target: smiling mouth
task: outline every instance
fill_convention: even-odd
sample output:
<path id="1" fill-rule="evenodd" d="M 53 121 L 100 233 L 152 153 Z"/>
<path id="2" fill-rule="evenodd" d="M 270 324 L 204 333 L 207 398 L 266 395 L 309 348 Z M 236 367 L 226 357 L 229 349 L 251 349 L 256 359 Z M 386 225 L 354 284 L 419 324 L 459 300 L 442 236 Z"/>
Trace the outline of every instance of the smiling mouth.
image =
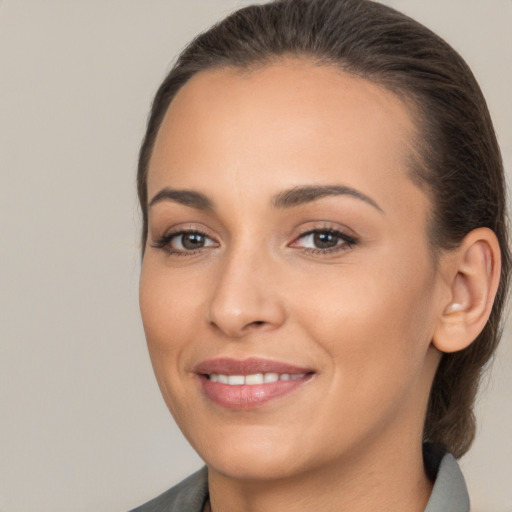
<path id="1" fill-rule="evenodd" d="M 195 368 L 195 372 L 199 379 L 203 395 L 210 401 L 224 408 L 237 410 L 258 408 L 270 401 L 289 394 L 300 388 L 306 383 L 310 381 L 315 374 L 311 369 L 265 359 L 253 358 L 242 360 L 226 358 L 220 358 L 202 362 Z"/>
<path id="2" fill-rule="evenodd" d="M 209 375 L 204 375 L 212 382 L 217 382 L 231 386 L 254 385 L 259 385 L 267 383 L 274 383 L 280 381 L 301 380 L 309 373 L 300 373 L 296 374 L 284 373 L 279 374 L 279 373 L 270 372 L 268 373 L 258 373 L 246 375 L 230 375 L 213 373 Z"/>

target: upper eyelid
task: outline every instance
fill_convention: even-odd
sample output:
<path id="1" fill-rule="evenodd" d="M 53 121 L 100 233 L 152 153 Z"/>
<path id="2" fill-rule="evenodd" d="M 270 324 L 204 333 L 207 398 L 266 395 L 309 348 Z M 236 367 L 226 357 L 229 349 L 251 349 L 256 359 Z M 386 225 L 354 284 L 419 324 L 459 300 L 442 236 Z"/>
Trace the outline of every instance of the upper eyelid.
<path id="1" fill-rule="evenodd" d="M 161 238 L 170 237 L 184 233 L 198 233 L 213 239 L 215 239 L 215 237 L 210 230 L 199 223 L 187 222 L 189 223 L 179 223 L 168 228 L 162 231 L 162 235 L 155 236 L 155 238 Z"/>
<path id="2" fill-rule="evenodd" d="M 217 244 L 219 244 L 218 240 L 205 230 L 196 226 L 189 225 L 187 226 L 176 226 L 167 230 L 160 236 L 152 237 L 152 241 L 150 245 L 154 248 L 159 249 L 166 249 L 175 238 L 188 233 L 197 233 L 207 238 Z M 175 253 L 182 252 L 184 253 L 189 251 L 174 250 Z"/>
<path id="3" fill-rule="evenodd" d="M 181 234 L 186 234 L 195 233 L 200 234 L 209 238 L 212 238 L 212 236 L 204 230 L 197 228 L 179 228 L 167 232 L 162 236 L 167 237 L 177 236 Z"/>
<path id="4" fill-rule="evenodd" d="M 301 237 L 314 233 L 324 232 L 337 233 L 344 236 L 356 240 L 360 238 L 352 229 L 345 225 L 333 224 L 325 222 L 321 224 L 314 224 L 310 226 L 299 229 L 298 233 L 294 235 L 294 240 Z"/>
<path id="5" fill-rule="evenodd" d="M 336 233 L 349 236 L 344 230 L 338 228 L 328 227 L 325 227 L 321 228 L 310 228 L 305 230 L 297 236 L 301 237 L 309 235 L 315 233 L 321 233 L 325 232 L 330 233 Z"/>
<path id="6" fill-rule="evenodd" d="M 207 238 L 218 244 L 218 241 L 212 236 L 206 232 L 198 229 L 177 229 L 179 230 L 169 232 L 168 234 L 163 235 L 162 239 L 166 239 L 169 241 L 173 239 L 182 235 L 191 234 L 198 234 Z"/>
<path id="7" fill-rule="evenodd" d="M 310 236 L 317 233 L 326 233 L 334 235 L 344 240 L 349 239 L 355 241 L 356 243 L 357 239 L 354 235 L 349 234 L 342 230 L 333 228 L 314 228 L 305 231 L 294 238 L 293 242 L 294 241 Z"/>

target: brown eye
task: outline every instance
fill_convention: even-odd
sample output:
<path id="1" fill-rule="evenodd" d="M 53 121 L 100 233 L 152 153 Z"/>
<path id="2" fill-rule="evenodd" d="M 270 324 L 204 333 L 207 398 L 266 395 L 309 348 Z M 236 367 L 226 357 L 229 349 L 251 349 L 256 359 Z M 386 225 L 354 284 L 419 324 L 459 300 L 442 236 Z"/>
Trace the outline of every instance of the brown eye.
<path id="1" fill-rule="evenodd" d="M 168 236 L 165 245 L 171 252 L 180 253 L 191 253 L 197 250 L 209 247 L 215 247 L 219 245 L 208 236 L 198 231 L 183 231 L 181 232 L 175 233 Z"/>
<path id="2" fill-rule="evenodd" d="M 313 234 L 313 243 L 316 248 L 322 249 L 326 249 L 334 247 L 340 242 L 340 237 L 332 233 L 326 232 L 318 232 Z"/>
<path id="3" fill-rule="evenodd" d="M 193 254 L 197 251 L 207 248 L 218 247 L 219 245 L 216 241 L 199 231 L 187 230 L 167 234 L 153 244 L 153 247 L 164 250 L 170 254 L 180 254 L 182 255 Z"/>
<path id="4" fill-rule="evenodd" d="M 338 230 L 330 229 L 314 229 L 302 235 L 291 244 L 291 247 L 300 248 L 310 252 L 326 253 L 335 250 L 347 249 L 355 245 L 357 241 L 352 237 Z"/>
<path id="5" fill-rule="evenodd" d="M 193 250 L 201 248 L 205 246 L 206 241 L 206 237 L 199 233 L 184 233 L 176 237 L 177 242 L 179 239 L 178 245 L 181 245 L 181 247 L 177 247 L 178 249 Z"/>

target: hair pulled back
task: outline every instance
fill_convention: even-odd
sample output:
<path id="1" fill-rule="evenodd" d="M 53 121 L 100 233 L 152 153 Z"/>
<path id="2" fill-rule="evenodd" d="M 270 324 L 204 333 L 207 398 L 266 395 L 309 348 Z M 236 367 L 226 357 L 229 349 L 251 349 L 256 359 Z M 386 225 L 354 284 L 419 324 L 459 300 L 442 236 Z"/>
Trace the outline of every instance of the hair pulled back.
<path id="1" fill-rule="evenodd" d="M 411 175 L 428 193 L 432 203 L 429 236 L 434 256 L 441 251 L 457 247 L 468 232 L 479 227 L 489 227 L 497 235 L 502 253 L 502 269 L 500 285 L 488 323 L 475 341 L 463 351 L 443 355 L 433 383 L 424 428 L 424 440 L 441 444 L 459 458 L 469 449 L 475 434 L 473 407 L 480 378 L 498 343 L 500 336 L 500 320 L 506 297 L 510 260 L 507 236 L 505 188 L 501 156 L 486 103 L 472 72 L 463 60 L 446 42 L 416 21 L 386 6 L 367 0 L 279 0 L 265 4 L 246 7 L 237 11 L 193 40 L 185 49 L 161 85 L 154 100 L 140 154 L 138 172 L 138 193 L 143 215 L 143 248 L 147 237 L 147 178 L 148 166 L 157 133 L 170 103 L 181 87 L 195 74 L 210 69 L 227 66 L 244 69 L 272 62 L 288 56 L 309 58 L 320 64 L 332 65 L 383 86 L 398 95 L 410 106 L 420 133 L 417 143 L 420 162 L 411 163 Z"/>

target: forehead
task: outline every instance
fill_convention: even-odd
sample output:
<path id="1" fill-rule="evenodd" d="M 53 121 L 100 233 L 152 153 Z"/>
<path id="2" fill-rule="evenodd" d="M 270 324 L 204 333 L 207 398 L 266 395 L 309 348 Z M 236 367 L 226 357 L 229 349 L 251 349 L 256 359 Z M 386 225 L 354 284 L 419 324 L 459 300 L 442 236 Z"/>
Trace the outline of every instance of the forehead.
<path id="1" fill-rule="evenodd" d="M 333 165 L 339 170 L 339 182 L 358 188 L 399 185 L 406 177 L 410 185 L 408 165 L 414 152 L 413 143 L 417 129 L 409 109 L 398 96 L 378 85 L 332 66 L 320 65 L 304 59 L 288 59 L 250 70 L 223 68 L 198 73 L 180 90 L 170 105 L 156 139 L 149 170 L 148 194 L 151 198 L 161 187 L 170 185 L 180 188 L 203 188 L 207 181 L 222 174 L 244 181 L 249 187 L 255 180 L 260 187 L 262 175 L 272 176 L 274 187 L 288 187 L 295 183 L 333 181 Z"/>

